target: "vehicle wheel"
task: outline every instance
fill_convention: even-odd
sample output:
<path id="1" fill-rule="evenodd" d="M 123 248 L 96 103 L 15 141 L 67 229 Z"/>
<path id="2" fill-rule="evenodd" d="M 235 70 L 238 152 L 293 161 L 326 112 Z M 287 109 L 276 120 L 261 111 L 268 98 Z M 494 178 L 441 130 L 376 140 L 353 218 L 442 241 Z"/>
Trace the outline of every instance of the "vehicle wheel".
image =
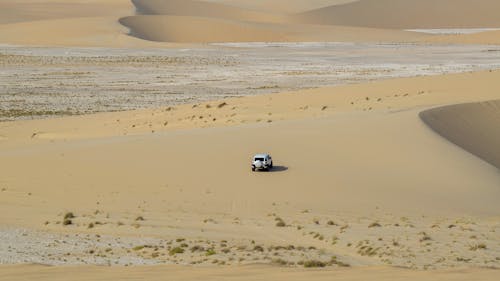
<path id="1" fill-rule="evenodd" d="M 270 163 L 272 164 L 268 167 L 271 169 L 273 168 L 273 163 Z"/>
<path id="2" fill-rule="evenodd" d="M 255 172 L 255 167 L 252 167 L 252 172 Z"/>

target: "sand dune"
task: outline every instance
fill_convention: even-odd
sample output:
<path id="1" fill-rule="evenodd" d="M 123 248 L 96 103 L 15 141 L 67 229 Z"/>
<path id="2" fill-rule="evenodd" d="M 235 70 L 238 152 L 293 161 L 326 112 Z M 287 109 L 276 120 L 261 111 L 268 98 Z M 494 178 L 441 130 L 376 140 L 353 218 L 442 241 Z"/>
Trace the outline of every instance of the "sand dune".
<path id="1" fill-rule="evenodd" d="M 421 0 L 417 1 L 411 0 L 361 0 L 361 1 L 350 3 L 344 5 L 327 7 L 299 14 L 295 18 L 297 22 L 323 24 L 355 26 L 400 29 L 423 28 L 471 28 L 488 27 L 495 28 L 500 26 L 500 14 L 496 11 L 500 11 L 500 2 L 495 0 L 480 0 L 476 1 L 464 0 Z"/>
<path id="2" fill-rule="evenodd" d="M 349 41 L 353 42 L 366 41 L 376 42 L 385 41 L 413 41 L 426 35 L 402 31 L 395 31 L 360 28 L 293 24 L 287 22 L 288 17 L 282 14 L 276 15 L 253 11 L 212 2 L 171 0 L 166 1 L 154 0 L 134 0 L 133 2 L 140 16 L 133 16 L 120 19 L 121 23 L 131 29 L 131 35 L 148 40 L 164 42 L 187 42 L 191 43 L 222 42 L 266 42 L 309 41 Z"/>
<path id="3" fill-rule="evenodd" d="M 415 33 L 402 31 L 393 31 L 378 29 L 349 27 L 285 24 L 278 24 L 247 22 L 212 18 L 183 16 L 147 15 L 121 18 L 119 22 L 130 29 L 130 34 L 136 37 L 152 41 L 167 42 L 203 43 L 210 42 L 316 42 L 321 41 L 378 42 L 391 42 L 404 40 L 411 41 L 427 36 Z"/>
<path id="4" fill-rule="evenodd" d="M 286 6 L 296 10 L 303 10 L 334 3 L 339 4 L 338 0 L 305 2 L 296 1 L 288 5 L 282 2 L 245 2 L 260 6 L 259 10 L 248 9 L 243 1 L 228 6 L 224 1 L 191 1 L 171 0 L 166 1 L 154 0 L 137 0 L 131 1 L 121 0 L 64 2 L 52 0 L 41 2 L 33 0 L 25 0 L 15 3 L 3 0 L 0 4 L 0 14 L 3 21 L 0 21 L 0 42 L 14 44 L 73 46 L 130 47 L 157 47 L 161 45 L 149 41 L 176 43 L 239 42 L 340 41 L 400 42 L 421 40 L 425 35 L 408 32 L 349 27 L 325 26 L 291 23 L 285 11 L 278 11 L 280 7 Z M 118 20 L 131 30 L 130 31 L 117 24 Z M 129 32 L 137 38 L 126 38 Z M 139 15 L 134 16 L 134 7 Z"/>
<path id="5" fill-rule="evenodd" d="M 55 0 L 26 0 L 14 1 L 0 0 L 0 43 L 23 45 L 70 46 L 113 46 L 130 47 L 134 46 L 149 47 L 157 45 L 153 43 L 127 36 L 128 29 L 119 24 L 118 19 L 123 16 L 133 14 L 134 10 L 132 3 L 126 0 L 106 0 L 102 1 L 92 0 L 61 1 Z"/>
<path id="6" fill-rule="evenodd" d="M 132 0 L 132 1 L 136 8 L 138 14 L 155 15 L 189 16 L 196 17 L 208 17 L 222 19 L 229 19 L 242 21 L 263 22 L 280 22 L 284 20 L 284 17 L 278 14 L 272 14 L 247 10 L 235 7 L 217 3 L 213 3 L 191 0 Z"/>
<path id="7" fill-rule="evenodd" d="M 201 17 L 175 16 L 135 16 L 122 18 L 119 22 L 131 30 L 130 34 L 136 37 L 151 41 L 170 42 L 251 42 L 276 41 L 286 41 L 284 34 L 264 26 L 258 24 Z"/>
<path id="8" fill-rule="evenodd" d="M 147 46 L 156 46 L 153 42 L 144 41 L 127 35 L 127 28 L 119 24 L 115 17 L 84 17 L 82 18 L 54 19 L 31 22 L 23 22 L 0 25 L 0 42 L 22 45 L 27 45 L 50 46 L 56 45 L 61 46 L 99 46 L 103 47 L 107 46 L 111 47 L 116 46 L 126 47 Z"/>
<path id="9" fill-rule="evenodd" d="M 275 0 L 271 1 L 267 0 L 201 0 L 207 2 L 223 3 L 224 4 L 253 10 L 270 12 L 280 14 L 291 14 L 296 13 L 305 12 L 309 10 L 316 9 L 332 5 L 336 5 L 348 3 L 358 1 L 356 0 L 306 0 L 308 1 L 300 0 Z"/>
<path id="10" fill-rule="evenodd" d="M 497 280 L 499 264 L 500 164 L 500 71 L 492 71 L 388 80 L 340 86 L 131 111 L 0 123 L 0 241 L 0 280 L 84 280 L 163 279 L 200 280 Z M 0 0 L 0 42 L 9 44 L 157 47 L 170 46 L 149 41 L 194 43 L 268 41 L 428 42 L 429 36 L 400 30 L 408 28 L 500 27 L 499 0 L 372 0 L 256 1 L 132 0 L 57 0 Z M 259 151 L 273 154 L 276 168 L 269 172 L 255 173 L 250 170 L 250 157 Z M 458 36 L 460 42 L 496 42 L 497 32 Z M 133 60 L 158 61 L 157 68 L 177 60 L 161 60 L 140 49 Z M 135 82 L 105 75 L 121 91 Z M 84 72 L 78 87 L 83 87 L 96 77 Z M 133 75 L 141 70 L 141 64 L 126 65 Z M 434 36 L 435 42 L 452 42 L 451 37 Z M 211 60 L 190 60 L 195 68 Z M 199 88 L 206 86 L 207 75 L 200 75 Z M 62 59 L 62 64 L 72 72 L 71 61 Z M 214 65 L 226 72 L 225 60 Z M 14 64 L 22 55 L 8 56 Z M 99 86 L 96 90 L 96 103 L 101 99 Z M 30 264 L 67 265 L 53 267 Z M 18 60 L 20 67 L 31 67 Z M 314 61 L 305 62 L 301 71 Z M 352 56 L 377 55 L 356 53 Z M 326 268 L 311 270 L 309 266 Z"/>
<path id="11" fill-rule="evenodd" d="M 147 41 L 182 43 L 273 41 L 284 42 L 295 41 L 322 41 L 417 42 L 456 42 L 497 44 L 498 33 L 479 34 L 453 37 L 433 36 L 401 31 L 396 29 L 418 28 L 459 27 L 500 27 L 500 19 L 496 12 L 500 7 L 497 0 L 484 0 L 480 3 L 462 0 L 451 3 L 447 0 L 432 1 L 390 0 L 375 1 L 369 0 L 356 1 L 346 0 L 286 1 L 252 1 L 240 0 L 235 2 L 220 0 L 203 1 L 187 0 L 136 0 L 76 1 L 70 2 L 50 0 L 42 2 L 33 0 L 11 1 L 1 0 L 0 5 L 0 42 L 14 44 L 85 46 L 114 46 L 119 47 L 138 46 L 145 47 L 158 46 Z M 120 28 L 115 24 L 119 20 L 130 29 L 130 34 L 145 40 L 127 39 L 123 35 L 128 33 L 126 29 Z M 468 16 L 465 20 L 458 16 L 466 12 Z M 296 12 L 302 12 L 301 14 L 289 15 Z M 139 14 L 135 19 L 134 12 Z"/>
<path id="12" fill-rule="evenodd" d="M 486 102 L 455 105 L 432 109 L 421 113 L 421 118 L 435 131 L 452 142 L 489 162 L 500 169 L 500 100 Z"/>
<path id="13" fill-rule="evenodd" d="M 0 0 L 0 24 L 36 21 L 43 20 L 73 18 L 90 17 L 94 18 L 110 16 L 121 16 L 133 13 L 133 4 L 127 0 L 74 0 L 70 1 L 50 0 L 18 0 L 14 1 L 8 0 Z"/>

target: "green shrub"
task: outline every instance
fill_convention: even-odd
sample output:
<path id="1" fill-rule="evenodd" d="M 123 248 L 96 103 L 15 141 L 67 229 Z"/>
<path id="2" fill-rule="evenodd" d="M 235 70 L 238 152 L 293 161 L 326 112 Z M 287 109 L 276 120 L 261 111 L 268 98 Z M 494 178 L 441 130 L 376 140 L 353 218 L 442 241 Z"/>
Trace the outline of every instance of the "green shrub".
<path id="1" fill-rule="evenodd" d="M 172 256 L 177 254 L 181 254 L 184 253 L 184 249 L 180 247 L 174 247 L 176 248 L 172 248 L 169 252 L 169 255 Z"/>
<path id="2" fill-rule="evenodd" d="M 214 249 L 208 249 L 205 254 L 207 256 L 211 256 L 216 254 L 216 253 Z"/>

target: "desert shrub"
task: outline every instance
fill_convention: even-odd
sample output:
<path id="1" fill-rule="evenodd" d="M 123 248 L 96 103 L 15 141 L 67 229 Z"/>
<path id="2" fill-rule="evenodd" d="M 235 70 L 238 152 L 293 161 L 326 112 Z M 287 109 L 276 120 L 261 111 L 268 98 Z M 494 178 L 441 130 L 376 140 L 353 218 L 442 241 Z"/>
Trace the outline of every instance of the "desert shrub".
<path id="1" fill-rule="evenodd" d="M 487 249 L 487 248 L 486 244 L 482 243 L 478 244 L 470 245 L 469 249 L 472 251 L 483 250 Z"/>
<path id="2" fill-rule="evenodd" d="M 260 252 L 264 252 L 264 248 L 262 246 L 258 245 L 256 245 L 253 250 L 256 251 Z"/>
<path id="3" fill-rule="evenodd" d="M 336 226 L 337 225 L 334 221 L 330 220 L 327 222 L 327 225 L 332 226 Z"/>
<path id="4" fill-rule="evenodd" d="M 184 253 L 184 249 L 180 247 L 174 247 L 176 248 L 172 248 L 169 252 L 169 255 L 172 256 L 177 254 L 181 254 Z"/>
<path id="5" fill-rule="evenodd" d="M 316 260 L 307 260 L 306 262 L 305 260 L 303 264 L 305 268 L 316 268 L 321 267 L 319 268 L 326 267 L 327 264 L 324 262 Z"/>
<path id="6" fill-rule="evenodd" d="M 381 227 L 381 224 L 377 222 L 374 222 L 372 223 L 367 227 L 372 228 L 377 227 Z"/>
<path id="7" fill-rule="evenodd" d="M 67 212 L 64 216 L 65 221 L 67 219 L 71 219 L 75 218 L 75 216 L 73 212 Z"/>
<path id="8" fill-rule="evenodd" d="M 284 221 L 280 220 L 278 222 L 277 220 L 276 226 L 279 227 L 286 227 L 286 223 Z"/>
<path id="9" fill-rule="evenodd" d="M 206 250 L 201 246 L 197 245 L 196 245 L 192 247 L 191 247 L 190 251 L 193 252 L 201 252 Z"/>
<path id="10" fill-rule="evenodd" d="M 433 239 L 426 233 L 424 232 L 421 233 L 422 235 L 421 239 L 420 237 L 420 242 L 429 241 Z"/>
<path id="11" fill-rule="evenodd" d="M 205 254 L 207 256 L 211 256 L 216 254 L 216 253 L 214 249 L 208 249 Z"/>
<path id="12" fill-rule="evenodd" d="M 285 260 L 280 258 L 276 258 L 278 259 L 274 259 L 270 262 L 273 264 L 282 266 L 286 266 L 288 265 L 288 261 Z"/>
<path id="13" fill-rule="evenodd" d="M 140 245 L 138 246 L 134 246 L 136 247 L 132 248 L 134 251 L 139 251 L 145 248 L 145 246 L 144 245 Z"/>

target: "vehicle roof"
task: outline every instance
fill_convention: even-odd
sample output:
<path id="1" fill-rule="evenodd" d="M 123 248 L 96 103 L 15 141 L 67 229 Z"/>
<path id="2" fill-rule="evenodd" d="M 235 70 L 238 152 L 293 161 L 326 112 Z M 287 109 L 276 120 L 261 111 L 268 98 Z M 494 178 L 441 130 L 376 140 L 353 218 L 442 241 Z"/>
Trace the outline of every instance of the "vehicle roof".
<path id="1" fill-rule="evenodd" d="M 253 157 L 256 158 L 265 158 L 271 155 L 268 154 L 257 154 Z"/>

